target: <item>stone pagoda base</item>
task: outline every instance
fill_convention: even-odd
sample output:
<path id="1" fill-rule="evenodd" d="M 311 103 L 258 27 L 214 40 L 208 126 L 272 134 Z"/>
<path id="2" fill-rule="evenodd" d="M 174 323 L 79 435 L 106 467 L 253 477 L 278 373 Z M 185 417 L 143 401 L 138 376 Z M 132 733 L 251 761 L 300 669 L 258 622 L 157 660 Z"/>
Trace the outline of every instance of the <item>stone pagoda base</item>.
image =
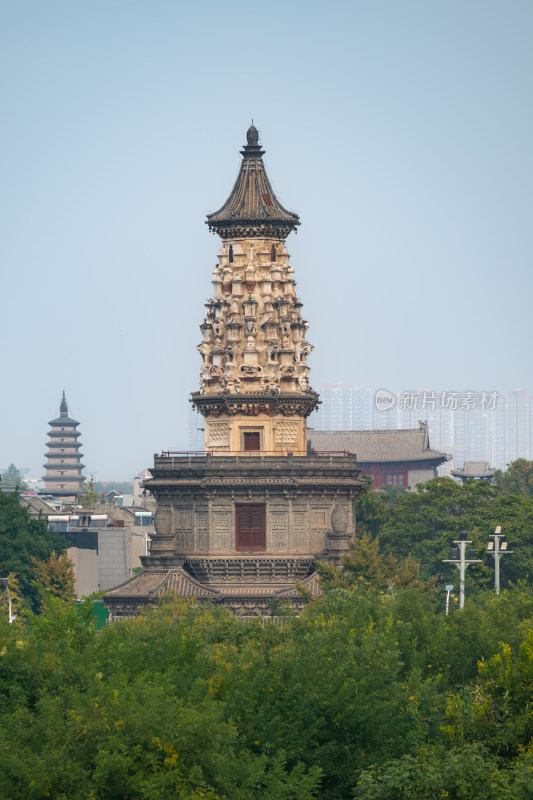
<path id="1" fill-rule="evenodd" d="M 367 487 L 354 455 L 267 455 L 242 453 L 237 455 L 156 456 L 151 479 L 145 483 L 156 500 L 155 530 L 149 555 L 143 559 L 143 571 L 125 583 L 108 592 L 105 598 L 112 619 L 135 615 L 142 606 L 156 604 L 162 596 L 170 594 L 223 604 L 242 615 L 270 615 L 273 601 L 286 601 L 299 610 L 304 602 L 296 587 L 300 584 L 313 594 L 320 593 L 314 563 L 317 558 L 338 564 L 355 531 L 354 498 Z"/>

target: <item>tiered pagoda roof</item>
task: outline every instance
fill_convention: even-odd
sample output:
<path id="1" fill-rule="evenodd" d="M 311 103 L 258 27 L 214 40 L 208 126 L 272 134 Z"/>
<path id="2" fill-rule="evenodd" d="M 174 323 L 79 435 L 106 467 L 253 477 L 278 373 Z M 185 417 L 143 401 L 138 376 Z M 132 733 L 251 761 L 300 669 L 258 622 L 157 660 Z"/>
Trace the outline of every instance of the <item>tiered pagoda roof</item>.
<path id="1" fill-rule="evenodd" d="M 253 123 L 247 131 L 247 143 L 241 152 L 243 159 L 233 190 L 224 204 L 218 211 L 207 215 L 207 222 L 210 231 L 217 233 L 224 239 L 259 237 L 272 237 L 284 239 L 300 224 L 298 215 L 286 209 L 277 198 L 269 180 L 262 157 L 264 153 L 259 142 L 259 134 Z"/>
<path id="2" fill-rule="evenodd" d="M 80 423 L 69 416 L 65 392 L 63 391 L 60 407 L 60 415 L 49 422 L 51 429 L 48 434 L 49 440 L 47 444 L 48 450 L 45 456 L 47 460 L 44 466 L 46 473 L 43 479 L 46 493 L 65 499 L 74 499 L 81 488 L 83 481 L 82 471 L 85 465 L 81 463 L 82 454 L 80 450 L 81 445 L 78 441 L 80 434 L 76 429 Z"/>
<path id="3" fill-rule="evenodd" d="M 65 391 L 63 389 L 62 397 L 60 405 L 60 416 L 53 420 L 49 421 L 48 425 L 54 426 L 58 425 L 77 426 L 81 423 L 69 417 L 68 411 L 68 407 L 66 399 Z M 74 435 L 80 435 L 79 433 Z"/>

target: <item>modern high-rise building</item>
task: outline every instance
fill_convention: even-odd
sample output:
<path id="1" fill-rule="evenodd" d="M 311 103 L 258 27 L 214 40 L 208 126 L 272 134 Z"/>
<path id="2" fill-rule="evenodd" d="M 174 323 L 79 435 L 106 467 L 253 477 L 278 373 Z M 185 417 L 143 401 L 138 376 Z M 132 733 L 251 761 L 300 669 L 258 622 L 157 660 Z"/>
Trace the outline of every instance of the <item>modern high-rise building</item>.
<path id="1" fill-rule="evenodd" d="M 462 467 L 465 461 L 486 461 L 498 469 L 505 469 L 506 465 L 518 458 L 533 459 L 533 397 L 522 390 L 513 390 L 506 393 L 491 392 L 419 390 L 390 393 L 395 402 L 383 410 L 375 401 L 376 392 L 347 383 L 329 384 L 319 386 L 322 405 L 310 418 L 310 426 L 316 430 L 367 430 L 416 429 L 421 421 L 427 422 L 431 442 L 437 449 L 453 454 L 453 461 L 439 467 L 440 474 L 447 474 L 452 467 Z"/>

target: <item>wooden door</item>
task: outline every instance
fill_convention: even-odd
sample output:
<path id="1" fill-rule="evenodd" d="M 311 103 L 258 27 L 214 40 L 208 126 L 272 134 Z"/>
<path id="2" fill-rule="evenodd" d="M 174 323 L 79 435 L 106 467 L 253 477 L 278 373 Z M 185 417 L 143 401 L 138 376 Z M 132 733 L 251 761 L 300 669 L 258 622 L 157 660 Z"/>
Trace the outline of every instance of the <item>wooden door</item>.
<path id="1" fill-rule="evenodd" d="M 262 551 L 266 550 L 266 512 L 264 504 L 236 504 L 236 551 Z"/>
<path id="2" fill-rule="evenodd" d="M 244 451 L 260 451 L 260 432 L 246 432 L 243 434 L 244 442 Z"/>

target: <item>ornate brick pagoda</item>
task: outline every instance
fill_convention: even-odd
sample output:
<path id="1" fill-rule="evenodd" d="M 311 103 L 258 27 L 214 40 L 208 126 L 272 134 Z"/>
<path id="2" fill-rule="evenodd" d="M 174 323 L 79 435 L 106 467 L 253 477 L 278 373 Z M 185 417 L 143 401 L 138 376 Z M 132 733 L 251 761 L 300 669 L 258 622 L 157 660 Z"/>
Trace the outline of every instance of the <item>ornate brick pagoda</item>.
<path id="1" fill-rule="evenodd" d="M 60 413 L 59 417 L 49 422 L 51 429 L 49 433 L 48 451 L 45 455 L 47 461 L 44 465 L 46 472 L 43 478 L 45 486 L 43 493 L 56 497 L 67 503 L 75 502 L 77 497 L 81 490 L 83 479 L 82 471 L 84 466 L 81 462 L 80 444 L 78 440 L 81 434 L 77 430 L 79 422 L 69 417 L 67 401 L 63 390 L 60 408 Z"/>
<path id="2" fill-rule="evenodd" d="M 128 616 L 167 593 L 203 598 L 230 606 L 238 614 L 269 614 L 272 600 L 287 599 L 298 608 L 303 603 L 294 585 L 300 582 L 313 592 L 319 591 L 313 563 L 317 557 L 338 563 L 355 529 L 353 498 L 366 487 L 354 454 L 307 453 L 307 418 L 318 402 L 318 395 L 310 388 L 307 358 L 313 347 L 306 341 L 307 322 L 303 318 L 285 239 L 300 224 L 298 215 L 285 209 L 274 194 L 264 166 L 258 132 L 253 125 L 248 129 L 240 171 L 226 204 L 206 218 L 210 230 L 219 234 L 222 242 L 212 280 L 215 295 L 206 303 L 207 312 L 201 328 L 203 340 L 198 347 L 203 360 L 200 390 L 192 394 L 192 402 L 205 419 L 205 453 L 196 455 L 164 453 L 155 457 L 152 478 L 145 484 L 156 499 L 155 535 L 141 574 L 109 592 L 105 599 L 113 618 Z"/>

